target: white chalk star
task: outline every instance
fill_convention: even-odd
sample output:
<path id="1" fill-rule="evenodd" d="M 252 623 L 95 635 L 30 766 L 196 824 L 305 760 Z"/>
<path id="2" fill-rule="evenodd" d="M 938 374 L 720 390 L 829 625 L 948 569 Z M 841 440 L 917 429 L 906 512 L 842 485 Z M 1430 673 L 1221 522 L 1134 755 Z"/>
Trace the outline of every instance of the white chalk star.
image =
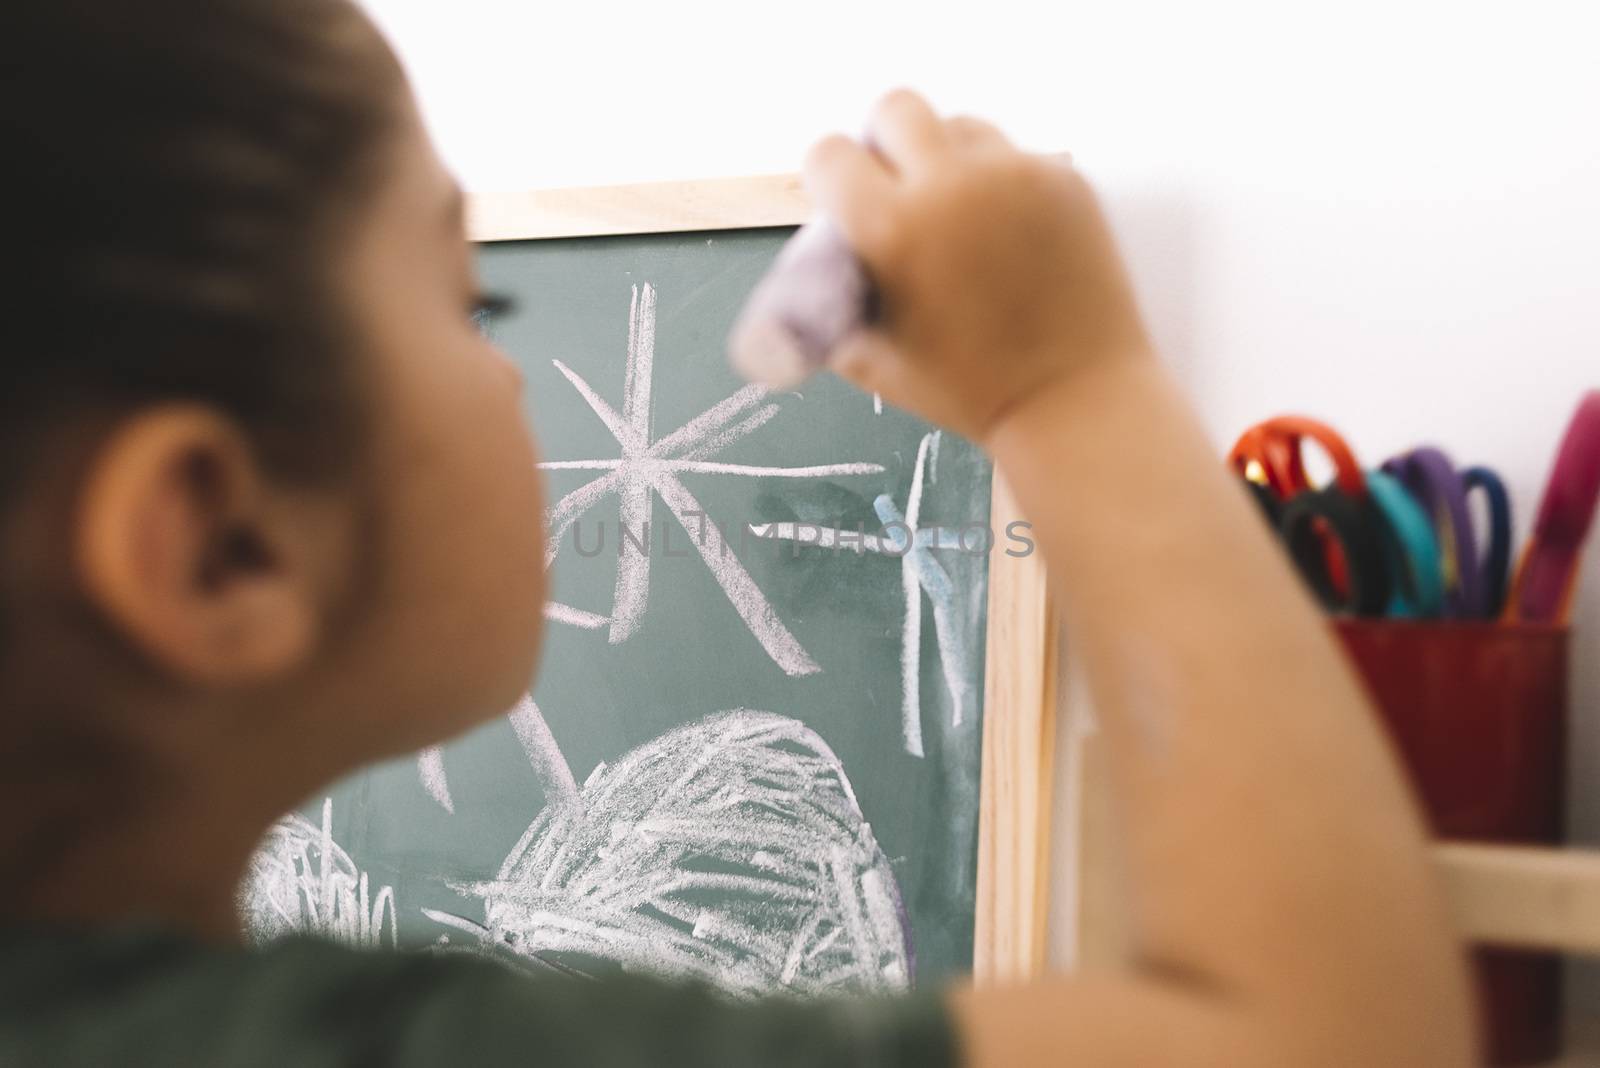
<path id="1" fill-rule="evenodd" d="M 619 553 L 612 610 L 609 617 L 554 603 L 546 609 L 550 619 L 593 629 L 608 625 L 611 643 L 625 641 L 639 625 L 648 601 L 650 556 L 647 548 L 629 551 L 622 538 L 638 533 L 645 542 L 653 495 L 658 494 L 686 532 L 733 606 L 770 657 L 789 675 L 809 674 L 821 670 L 780 619 L 750 575 L 726 548 L 707 544 L 705 511 L 677 477 L 683 473 L 799 478 L 831 477 L 882 472 L 881 464 L 853 463 L 792 467 L 721 463 L 709 459 L 768 422 L 780 410 L 761 386 L 749 386 L 724 399 L 663 438 L 652 440 L 651 414 L 656 298 L 652 285 L 633 288 L 622 411 L 619 415 L 579 374 L 558 360 L 552 361 L 616 439 L 621 455 L 616 458 L 552 461 L 539 465 L 548 470 L 594 470 L 608 472 L 562 497 L 548 512 L 547 566 L 553 561 L 566 534 L 579 517 L 612 492 L 618 496 L 620 517 Z M 695 531 L 690 529 L 690 518 L 698 518 Z"/>

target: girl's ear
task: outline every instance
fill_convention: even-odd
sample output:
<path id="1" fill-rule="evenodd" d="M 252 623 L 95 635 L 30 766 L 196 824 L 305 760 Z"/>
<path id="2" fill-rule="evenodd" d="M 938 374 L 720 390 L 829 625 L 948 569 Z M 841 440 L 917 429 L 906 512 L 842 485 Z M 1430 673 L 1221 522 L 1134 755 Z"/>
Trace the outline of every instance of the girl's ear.
<path id="1" fill-rule="evenodd" d="M 247 438 L 236 425 L 209 408 L 175 405 L 146 410 L 119 427 L 91 461 L 74 521 L 74 558 L 83 591 L 116 629 L 171 674 L 196 685 L 228 686 L 264 682 L 291 672 L 313 655 L 322 600 L 311 558 L 314 523 L 296 524 L 293 506 L 273 493 Z"/>

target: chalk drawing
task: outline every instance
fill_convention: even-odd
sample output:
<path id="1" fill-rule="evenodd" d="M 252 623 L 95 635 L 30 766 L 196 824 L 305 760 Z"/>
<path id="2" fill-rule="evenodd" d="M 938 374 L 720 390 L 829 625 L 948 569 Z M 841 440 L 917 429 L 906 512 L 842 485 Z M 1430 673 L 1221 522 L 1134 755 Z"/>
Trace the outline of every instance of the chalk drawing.
<path id="1" fill-rule="evenodd" d="M 755 477 L 817 478 L 879 473 L 882 465 L 856 462 L 803 466 L 759 466 L 715 461 L 711 457 L 763 426 L 780 411 L 763 387 L 751 385 L 722 400 L 664 437 L 655 438 L 650 414 L 655 368 L 656 293 L 651 284 L 633 287 L 621 412 L 614 410 L 582 376 L 558 359 L 552 362 L 616 439 L 620 455 L 612 458 L 547 461 L 539 466 L 547 470 L 587 470 L 605 473 L 562 497 L 548 509 L 547 566 L 553 562 L 572 526 L 585 512 L 613 493 L 618 497 L 620 530 L 640 541 L 646 538 L 654 495 L 662 498 L 743 621 L 773 661 L 790 676 L 813 674 L 821 669 L 785 625 L 738 559 L 705 533 L 716 528 L 704 522 L 704 510 L 678 477 L 684 473 Z M 652 553 L 620 543 L 612 606 L 608 617 L 557 603 L 547 609 L 548 619 L 596 629 L 607 627 L 609 642 L 622 643 L 636 631 L 647 607 Z"/>
<path id="2" fill-rule="evenodd" d="M 368 873 L 358 870 L 351 858 L 332 838 L 332 800 L 324 799 L 320 828 L 295 813 L 280 819 L 267 834 L 252 857 L 237 900 L 247 935 L 258 945 L 296 933 L 314 934 L 359 947 L 377 947 L 383 942 L 386 928 L 390 948 L 397 945 L 398 933 L 394 891 L 385 885 L 373 892 Z"/>
<path id="3" fill-rule="evenodd" d="M 422 750 L 417 756 L 419 775 L 426 792 L 442 807 L 452 815 L 455 810 L 443 762 L 442 748 L 435 746 Z"/>
<path id="4" fill-rule="evenodd" d="M 511 952 L 550 969 L 596 975 L 610 966 L 672 978 L 702 978 L 741 998 L 780 992 L 897 991 L 908 987 L 915 967 L 908 926 L 893 872 L 872 833 L 839 760 L 821 738 L 797 720 L 766 712 L 735 709 L 672 730 L 596 770 L 570 794 L 560 784 L 566 766 L 536 708 L 528 701 L 521 712 L 557 771 L 550 801 L 511 851 L 494 880 L 453 885 L 483 903 L 482 923 L 440 910 L 422 909 L 429 918 L 469 937 L 485 951 Z"/>
<path id="5" fill-rule="evenodd" d="M 513 729 L 539 780 L 553 803 L 568 803 L 578 796 L 579 789 L 574 777 L 540 710 L 530 697 L 525 696 L 508 715 Z"/>
<path id="6" fill-rule="evenodd" d="M 558 622 L 585 629 L 597 630 L 605 627 L 610 623 L 610 618 L 594 613 L 585 611 L 554 602 L 547 602 L 544 611 L 546 618 Z"/>
<path id="7" fill-rule="evenodd" d="M 525 696 L 505 714 L 538 779 L 556 800 L 567 800 L 577 794 L 577 784 L 541 713 L 530 697 Z M 441 748 L 431 747 L 419 752 L 417 758 L 419 778 L 426 792 L 447 812 L 453 815 L 455 810 Z"/>
<path id="8" fill-rule="evenodd" d="M 924 756 L 921 716 L 921 691 L 922 597 L 926 595 L 932 611 L 943 676 L 950 695 L 953 726 L 960 726 L 975 701 L 974 687 L 963 670 L 968 663 L 969 637 L 955 616 L 956 588 L 951 576 L 933 554 L 937 550 L 963 549 L 960 528 L 918 527 L 926 470 L 936 464 L 941 435 L 937 430 L 925 436 L 920 443 L 904 515 L 888 494 L 878 496 L 873 505 L 883 529 L 876 533 L 861 533 L 803 523 L 778 522 L 748 526 L 754 536 L 822 547 L 892 555 L 900 558 L 904 613 L 901 654 L 903 744 L 908 754 Z"/>

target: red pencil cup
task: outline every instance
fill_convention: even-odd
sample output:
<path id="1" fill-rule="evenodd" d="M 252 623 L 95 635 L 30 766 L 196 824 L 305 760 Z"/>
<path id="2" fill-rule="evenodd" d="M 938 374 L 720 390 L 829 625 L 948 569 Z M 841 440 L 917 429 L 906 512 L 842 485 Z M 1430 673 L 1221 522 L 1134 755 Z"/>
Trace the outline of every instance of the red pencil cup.
<path id="1" fill-rule="evenodd" d="M 1365 681 L 1409 771 L 1435 833 L 1439 838 L 1505 843 L 1556 844 L 1564 838 L 1568 630 L 1565 626 L 1471 622 L 1416 622 L 1370 619 L 1339 619 L 1335 628 Z M 1536 1064 L 1559 1057 L 1561 1049 L 1561 961 L 1559 955 L 1476 948 L 1474 952 L 1488 1061 L 1496 1066 Z"/>

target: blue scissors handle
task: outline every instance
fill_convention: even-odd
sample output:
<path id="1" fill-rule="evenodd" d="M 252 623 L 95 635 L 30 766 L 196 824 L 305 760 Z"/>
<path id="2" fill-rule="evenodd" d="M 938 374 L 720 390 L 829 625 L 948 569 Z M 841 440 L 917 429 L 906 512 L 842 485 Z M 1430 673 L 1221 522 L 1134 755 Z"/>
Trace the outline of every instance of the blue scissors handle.
<path id="1" fill-rule="evenodd" d="M 1475 490 L 1482 491 L 1487 502 L 1489 523 L 1488 541 L 1479 561 L 1480 592 L 1484 617 L 1493 618 L 1499 614 L 1506 595 L 1510 561 L 1512 526 L 1510 498 L 1502 481 L 1489 467 L 1475 466 L 1462 471 L 1462 480 L 1468 495 Z"/>
<path id="2" fill-rule="evenodd" d="M 1382 545 L 1392 584 L 1386 615 L 1397 618 L 1429 618 L 1441 615 L 1444 601 L 1444 582 L 1439 546 L 1432 524 L 1424 510 L 1397 479 L 1381 471 L 1367 471 L 1367 489 L 1383 520 Z"/>

